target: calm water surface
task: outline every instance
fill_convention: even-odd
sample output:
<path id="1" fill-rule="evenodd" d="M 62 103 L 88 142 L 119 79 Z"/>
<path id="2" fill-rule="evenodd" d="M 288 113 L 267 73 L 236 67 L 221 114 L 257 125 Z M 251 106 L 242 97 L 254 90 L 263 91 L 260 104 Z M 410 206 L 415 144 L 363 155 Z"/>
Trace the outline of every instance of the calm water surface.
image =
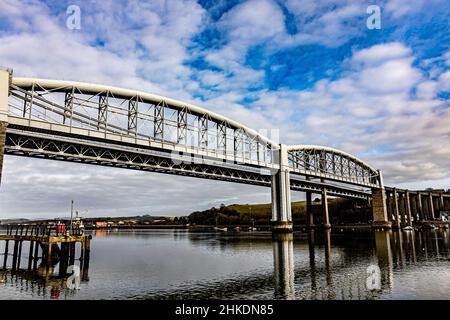
<path id="1" fill-rule="evenodd" d="M 92 233 L 91 252 L 89 267 L 78 291 L 65 288 L 65 280 L 58 280 L 58 264 L 46 278 L 39 274 L 26 271 L 28 250 L 24 243 L 21 265 L 22 272 L 12 272 L 8 266 L 6 270 L 0 270 L 0 279 L 7 281 L 0 285 L 0 299 L 208 299 L 212 298 L 229 299 L 450 299 L 449 231 L 444 230 L 389 232 L 344 232 L 340 231 L 324 232 L 300 232 L 272 239 L 271 233 L 261 232 L 190 232 L 186 230 L 137 230 L 133 231 L 98 231 Z M 4 241 L 0 245 L 0 263 L 4 262 Z"/>

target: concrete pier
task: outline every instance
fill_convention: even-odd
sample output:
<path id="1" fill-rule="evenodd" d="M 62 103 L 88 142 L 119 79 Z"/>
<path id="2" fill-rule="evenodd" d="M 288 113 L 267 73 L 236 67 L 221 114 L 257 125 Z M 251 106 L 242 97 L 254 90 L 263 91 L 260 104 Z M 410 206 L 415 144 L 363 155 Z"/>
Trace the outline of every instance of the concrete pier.
<path id="1" fill-rule="evenodd" d="M 323 228 L 327 229 L 331 228 L 331 225 L 329 221 L 328 198 L 327 200 L 327 191 L 328 190 L 324 189 L 322 191 L 322 196 L 321 200 L 322 204 L 322 212 L 323 224 Z"/>
<path id="2" fill-rule="evenodd" d="M 393 207 L 395 220 L 394 227 L 396 228 L 400 228 L 401 226 L 401 220 L 399 210 L 399 205 L 398 194 L 395 188 L 393 190 Z"/>
<path id="3" fill-rule="evenodd" d="M 280 166 L 280 168 L 276 174 L 272 176 L 271 190 L 272 200 L 272 232 L 293 232 L 293 227 L 291 209 L 290 184 L 290 180 L 288 160 L 288 155 L 285 145 L 281 145 L 277 155 Z"/>
<path id="4" fill-rule="evenodd" d="M 408 189 L 405 193 L 405 206 L 407 226 L 412 226 L 412 217 L 411 208 L 410 195 Z"/>
<path id="5" fill-rule="evenodd" d="M 315 226 L 314 223 L 314 216 L 312 210 L 312 193 L 309 191 L 307 191 L 306 194 L 306 219 L 307 219 L 306 223 L 307 227 L 312 228 Z"/>
<path id="6" fill-rule="evenodd" d="M 435 214 L 434 210 L 433 197 L 432 192 L 429 192 L 428 199 L 429 216 L 430 219 L 435 219 Z"/>

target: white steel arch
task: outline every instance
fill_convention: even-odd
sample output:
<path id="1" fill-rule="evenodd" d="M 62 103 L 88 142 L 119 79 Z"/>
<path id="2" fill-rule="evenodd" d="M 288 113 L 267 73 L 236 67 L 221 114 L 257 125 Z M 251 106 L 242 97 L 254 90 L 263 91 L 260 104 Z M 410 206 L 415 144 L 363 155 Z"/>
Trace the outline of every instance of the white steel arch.
<path id="1" fill-rule="evenodd" d="M 294 145 L 286 147 L 288 151 L 289 165 L 291 172 L 332 179 L 370 187 L 378 187 L 382 186 L 382 180 L 380 172 L 362 160 L 353 155 L 337 149 L 329 147 L 316 145 Z"/>

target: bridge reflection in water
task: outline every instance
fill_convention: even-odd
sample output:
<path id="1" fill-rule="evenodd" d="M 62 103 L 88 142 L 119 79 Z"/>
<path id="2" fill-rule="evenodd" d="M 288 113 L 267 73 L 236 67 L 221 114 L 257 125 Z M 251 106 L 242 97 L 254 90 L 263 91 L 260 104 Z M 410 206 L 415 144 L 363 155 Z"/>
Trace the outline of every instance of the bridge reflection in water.
<path id="1" fill-rule="evenodd" d="M 207 279 L 208 275 L 202 275 L 196 280 L 192 280 L 186 284 L 180 277 L 180 283 L 170 287 L 151 287 L 146 281 L 145 274 L 134 268 L 131 277 L 129 269 L 133 266 L 143 268 L 150 266 L 147 262 L 143 262 L 141 258 L 152 252 L 152 248 L 145 246 L 135 252 L 140 256 L 136 265 L 127 260 L 133 256 L 127 254 L 127 259 L 118 264 L 112 263 L 116 268 L 106 269 L 99 264 L 92 266 L 91 271 L 98 271 L 90 276 L 96 280 L 85 284 L 76 294 L 76 299 L 107 298 L 98 295 L 98 289 L 94 286 L 106 278 L 102 274 L 121 271 L 128 274 L 127 279 L 139 278 L 143 287 L 136 292 L 132 291 L 132 299 L 240 299 L 244 298 L 259 299 L 317 299 L 322 300 L 335 299 L 339 300 L 401 298 L 403 293 L 420 299 L 424 286 L 414 287 L 416 291 L 407 291 L 411 275 L 422 278 L 417 280 L 427 284 L 427 276 L 432 281 L 436 275 L 424 273 L 423 267 L 446 263 L 448 252 L 448 230 L 431 230 L 422 232 L 410 231 L 342 232 L 335 230 L 313 230 L 305 232 L 289 234 L 268 235 L 263 233 L 218 233 L 174 231 L 167 231 L 159 233 L 146 231 L 108 232 L 102 243 L 109 244 L 133 239 L 131 243 L 136 243 L 161 239 L 166 237 L 168 247 L 173 240 L 186 245 L 196 252 L 204 250 L 232 259 L 234 253 L 241 252 L 238 257 L 246 257 L 242 252 L 247 250 L 258 251 L 259 261 L 272 257 L 273 261 L 268 261 L 267 265 L 246 268 L 246 271 L 239 274 L 229 272 L 220 276 L 220 268 L 210 271 L 217 274 Z M 66 289 L 67 278 L 64 263 L 59 262 L 47 269 L 39 267 L 35 269 L 20 268 L 11 271 L 10 265 L 0 273 L 0 279 L 5 279 L 10 291 L 14 289 L 32 291 L 32 297 L 62 297 L 71 299 L 75 291 Z M 367 271 L 374 266 L 379 268 L 379 281 L 368 281 L 375 275 Z M 102 244 L 96 250 L 99 254 L 99 260 L 110 254 Z M 85 266 L 81 281 L 88 281 L 88 266 Z M 189 272 L 190 261 L 184 261 L 184 266 L 183 273 Z M 126 294 L 121 299 L 129 299 L 130 290 L 121 290 Z M 157 274 L 162 268 L 146 269 Z M 102 288 L 108 288 L 109 284 L 102 283 Z M 238 260 L 241 264 L 246 261 Z M 214 264 L 210 263 L 212 269 Z"/>
<path id="2" fill-rule="evenodd" d="M 441 259 L 447 259 L 448 249 L 448 231 L 406 232 L 389 230 L 385 231 L 373 231 L 374 251 L 373 257 L 366 257 L 366 263 L 349 264 L 346 259 L 333 254 L 330 229 L 319 232 L 312 230 L 307 233 L 309 256 L 309 277 L 310 286 L 307 285 L 308 279 L 304 276 L 308 273 L 296 267 L 295 260 L 294 238 L 292 234 L 274 235 L 273 242 L 275 299 L 377 299 L 383 294 L 390 294 L 394 286 L 394 270 L 418 267 L 418 260 L 428 261 L 428 255 L 431 250 L 432 255 Z M 443 248 L 441 253 L 439 247 L 440 241 Z M 323 265 L 317 264 L 318 260 L 323 261 Z M 324 256 L 318 258 L 318 252 Z M 339 249 L 339 244 L 333 250 Z M 375 267 L 375 273 L 370 272 Z M 317 242 L 321 243 L 317 247 Z"/>

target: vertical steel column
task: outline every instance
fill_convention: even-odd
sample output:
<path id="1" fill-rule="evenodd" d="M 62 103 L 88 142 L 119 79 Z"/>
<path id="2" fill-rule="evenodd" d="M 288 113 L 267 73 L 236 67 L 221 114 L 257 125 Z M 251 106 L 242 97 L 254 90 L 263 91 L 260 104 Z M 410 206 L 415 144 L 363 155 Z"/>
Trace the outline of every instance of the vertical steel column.
<path id="1" fill-rule="evenodd" d="M 97 129 L 100 130 L 102 129 L 106 131 L 107 127 L 108 111 L 108 91 L 105 96 L 101 95 L 99 97 L 98 116 L 98 122 Z"/>
<path id="2" fill-rule="evenodd" d="M 127 116 L 128 122 L 128 134 L 134 134 L 136 137 L 137 133 L 138 105 L 138 96 L 136 96 L 134 100 L 133 98 L 128 101 L 128 118 Z"/>
<path id="3" fill-rule="evenodd" d="M 73 107 L 74 97 L 74 92 L 75 88 L 72 88 L 72 90 L 65 93 L 64 105 L 63 124 L 66 124 L 67 119 L 70 119 L 70 127 L 72 124 Z"/>
<path id="4" fill-rule="evenodd" d="M 161 102 L 156 105 L 155 104 L 154 113 L 154 138 L 162 140 L 164 140 L 164 113 L 165 105 L 166 105 L 165 101 L 161 101 Z"/>
<path id="5" fill-rule="evenodd" d="M 198 118 L 199 127 L 198 130 L 199 135 L 198 139 L 199 147 L 202 149 L 208 149 L 208 123 L 209 119 L 207 114 L 200 116 Z"/>
<path id="6" fill-rule="evenodd" d="M 236 129 L 238 130 L 234 130 L 234 154 L 236 159 L 238 157 L 238 153 L 241 148 L 243 152 L 243 146 L 242 148 L 243 140 L 243 133 L 242 129 Z"/>
<path id="7" fill-rule="evenodd" d="M 187 114 L 186 109 L 183 109 L 178 111 L 177 118 L 177 144 L 187 144 Z"/>
<path id="8" fill-rule="evenodd" d="M 222 122 L 224 123 L 217 123 L 217 149 L 218 151 L 222 150 L 224 155 L 225 154 L 226 154 L 227 145 L 226 142 L 226 130 L 227 128 L 226 123 Z"/>
<path id="9" fill-rule="evenodd" d="M 23 118 L 26 118 L 31 119 L 32 111 L 33 100 L 34 96 L 35 89 L 35 85 L 34 82 L 31 89 L 31 93 L 27 92 L 25 95 L 24 99 L 23 114 Z"/>

